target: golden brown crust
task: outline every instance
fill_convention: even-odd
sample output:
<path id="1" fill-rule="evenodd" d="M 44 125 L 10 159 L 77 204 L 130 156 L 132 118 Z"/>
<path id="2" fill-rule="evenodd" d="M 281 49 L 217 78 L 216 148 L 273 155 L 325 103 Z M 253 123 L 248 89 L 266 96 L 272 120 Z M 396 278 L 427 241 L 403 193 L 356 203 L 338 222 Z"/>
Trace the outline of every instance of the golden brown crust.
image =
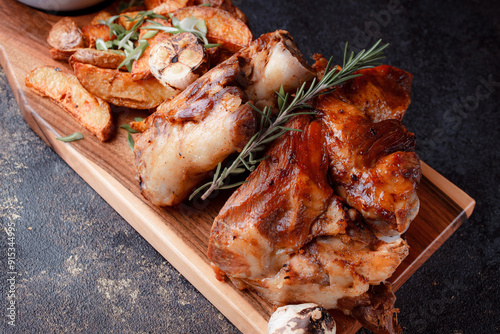
<path id="1" fill-rule="evenodd" d="M 120 64 L 122 63 L 126 56 L 109 51 L 103 51 L 90 48 L 78 49 L 69 60 L 69 64 L 73 67 L 72 63 L 78 62 L 95 66 L 102 68 L 117 69 Z"/>
<path id="2" fill-rule="evenodd" d="M 360 76 L 348 81 L 336 88 L 334 95 L 343 101 L 353 105 L 365 113 L 372 121 L 379 122 L 383 120 L 390 119 L 401 121 L 411 102 L 411 93 L 412 75 L 407 72 L 389 65 L 382 65 L 373 68 L 357 71 L 356 74 L 362 74 Z"/>
<path id="3" fill-rule="evenodd" d="M 331 179 L 338 194 L 346 200 L 348 204 L 358 210 L 378 235 L 393 235 L 403 233 L 415 216 L 418 209 L 418 199 L 416 191 L 420 178 L 420 166 L 418 156 L 413 152 L 415 145 L 415 137 L 403 126 L 400 121 L 389 119 L 374 123 L 360 110 L 354 106 L 337 99 L 335 93 L 324 95 L 318 98 L 315 106 L 321 119 L 325 126 L 325 133 L 331 163 L 330 170 Z"/>
<path id="4" fill-rule="evenodd" d="M 53 58 L 51 59 L 62 61 L 68 61 L 70 57 L 74 54 L 75 51 L 62 51 L 55 48 L 51 48 L 49 51 L 50 55 Z"/>
<path id="5" fill-rule="evenodd" d="M 178 94 L 178 91 L 170 87 L 166 87 L 154 78 L 147 79 L 137 82 L 133 80 L 130 72 L 123 72 L 111 69 L 100 68 L 89 64 L 85 64 L 78 62 L 73 62 L 73 69 L 78 80 L 89 92 L 114 105 L 138 109 L 150 109 L 155 107 L 164 101 Z"/>
<path id="6" fill-rule="evenodd" d="M 94 25 L 89 25 L 82 27 L 82 32 L 85 40 L 89 48 L 96 48 L 96 39 L 101 39 L 105 42 L 111 40 L 116 39 L 116 35 L 110 36 L 110 31 L 109 27 L 105 24 L 96 24 Z"/>
<path id="7" fill-rule="evenodd" d="M 220 44 L 229 51 L 235 52 L 248 45 L 252 40 L 252 33 L 246 24 L 224 10 L 211 7 L 205 7 L 193 6 L 191 7 L 187 7 L 177 10 L 173 15 L 180 20 L 192 16 L 198 19 L 204 19 L 207 27 L 207 38 L 211 44 L 212 43 Z"/>
<path id="8" fill-rule="evenodd" d="M 56 67 L 37 67 L 29 73 L 25 80 L 26 86 L 30 88 L 39 95 L 51 98 L 55 102 L 74 117 L 78 122 L 95 135 L 102 141 L 108 140 L 111 136 L 113 128 L 112 117 L 110 107 L 106 102 L 93 96 L 82 87 L 74 75 L 63 72 Z"/>

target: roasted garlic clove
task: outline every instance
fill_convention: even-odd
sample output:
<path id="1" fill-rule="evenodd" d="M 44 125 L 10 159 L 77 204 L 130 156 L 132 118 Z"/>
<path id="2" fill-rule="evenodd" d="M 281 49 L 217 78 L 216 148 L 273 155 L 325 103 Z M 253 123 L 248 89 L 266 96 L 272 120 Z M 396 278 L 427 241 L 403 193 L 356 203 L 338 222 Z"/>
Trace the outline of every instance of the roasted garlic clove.
<path id="1" fill-rule="evenodd" d="M 58 50 L 63 51 L 76 51 L 77 49 L 85 47 L 85 41 L 81 30 L 75 21 L 69 17 L 64 17 L 53 26 L 50 31 L 48 36 L 47 41 L 49 45 Z"/>
<path id="2" fill-rule="evenodd" d="M 324 308 L 312 303 L 304 303 L 306 304 L 288 305 L 278 308 L 272 315 L 268 324 L 268 334 L 317 334 L 321 333 L 328 334 L 336 334 L 336 323 L 329 313 Z"/>
<path id="3" fill-rule="evenodd" d="M 193 33 L 180 33 L 152 48 L 150 53 L 149 64 L 153 75 L 161 82 L 165 85 L 183 90 L 208 69 L 208 57 L 203 44 Z"/>

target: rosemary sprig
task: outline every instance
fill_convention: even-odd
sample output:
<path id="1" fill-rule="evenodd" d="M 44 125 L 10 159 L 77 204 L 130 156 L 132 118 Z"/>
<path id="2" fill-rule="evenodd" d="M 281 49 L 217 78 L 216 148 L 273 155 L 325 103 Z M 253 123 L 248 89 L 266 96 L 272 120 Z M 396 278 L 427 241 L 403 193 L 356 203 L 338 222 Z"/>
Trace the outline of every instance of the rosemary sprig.
<path id="1" fill-rule="evenodd" d="M 332 92 L 337 86 L 362 74 L 352 74 L 356 71 L 376 66 L 381 59 L 385 58 L 383 52 L 389 44 L 381 45 L 380 39 L 370 49 L 361 51 L 357 54 L 350 52 L 348 43 L 345 45 L 342 68 L 333 65 L 333 56 L 329 60 L 323 76 L 318 82 L 315 77 L 308 87 L 306 82 L 292 96 L 284 92 L 283 87 L 277 92 L 278 100 L 278 111 L 274 118 L 271 107 L 266 107 L 262 110 L 253 105 L 249 104 L 261 117 L 259 130 L 249 141 L 233 162 L 222 169 L 223 164 L 219 163 L 212 180 L 198 188 L 191 194 L 190 199 L 202 191 L 206 190 L 200 198 L 204 200 L 214 191 L 218 189 L 225 189 L 239 186 L 245 181 L 232 184 L 225 184 L 226 179 L 231 175 L 254 170 L 260 161 L 267 157 L 256 159 L 255 156 L 266 148 L 266 144 L 270 143 L 289 131 L 301 131 L 283 126 L 290 118 L 300 114 L 314 114 L 314 112 L 294 112 L 300 109 L 312 109 L 311 105 L 306 103 L 315 97 Z"/>

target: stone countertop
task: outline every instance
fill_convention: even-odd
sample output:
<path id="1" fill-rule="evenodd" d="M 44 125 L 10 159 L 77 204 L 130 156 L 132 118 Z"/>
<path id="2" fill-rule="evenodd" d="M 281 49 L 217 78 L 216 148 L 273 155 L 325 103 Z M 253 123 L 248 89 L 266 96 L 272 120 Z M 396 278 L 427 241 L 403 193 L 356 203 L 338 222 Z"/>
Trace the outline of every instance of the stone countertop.
<path id="1" fill-rule="evenodd" d="M 341 57 L 341 42 L 348 40 L 356 50 L 368 46 L 380 37 L 391 44 L 386 62 L 413 73 L 412 104 L 403 122 L 418 138 L 417 150 L 423 160 L 478 201 L 473 215 L 397 292 L 398 319 L 406 333 L 500 333 L 499 299 L 500 259 L 500 103 L 500 4 L 496 1 L 372 1 L 362 4 L 352 1 L 337 3 L 330 1 L 234 1 L 248 17 L 255 36 L 277 29 L 287 29 L 308 59 L 314 52 Z M 1 241 L 0 245 L 2 306 L 1 333 L 238 333 L 237 329 L 192 286 L 28 127 L 21 115 L 4 73 L 0 69 L 0 186 Z M 15 226 L 17 315 L 15 328 L 8 325 L 6 295 L 11 292 L 7 264 L 8 240 L 5 228 Z"/>

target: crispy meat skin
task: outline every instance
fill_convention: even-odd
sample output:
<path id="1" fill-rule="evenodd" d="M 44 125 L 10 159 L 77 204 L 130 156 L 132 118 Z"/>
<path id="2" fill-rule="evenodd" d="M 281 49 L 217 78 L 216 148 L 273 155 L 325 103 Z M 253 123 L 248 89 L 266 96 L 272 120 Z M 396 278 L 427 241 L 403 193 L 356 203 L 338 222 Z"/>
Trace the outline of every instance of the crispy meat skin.
<path id="1" fill-rule="evenodd" d="M 372 121 L 377 122 L 388 119 L 392 119 L 401 121 L 411 101 L 410 91 L 412 80 L 412 75 L 406 71 L 387 65 L 381 65 L 374 68 L 360 70 L 355 73 L 362 75 L 346 82 L 337 88 L 334 94 L 341 100 L 353 105 L 365 113 Z"/>
<path id="2" fill-rule="evenodd" d="M 415 142 L 414 136 L 397 120 L 389 119 L 374 123 L 360 110 L 352 105 L 339 100 L 331 94 L 319 98 L 315 104 L 324 125 L 328 151 L 330 156 L 330 176 L 338 194 L 346 200 L 349 205 L 360 211 L 375 233 L 380 236 L 390 236 L 400 234 L 405 231 L 418 212 L 419 202 L 416 190 L 421 176 L 419 160 L 414 150 Z"/>
<path id="3" fill-rule="evenodd" d="M 332 95 L 344 102 L 351 104 L 362 111 L 368 118 L 374 122 L 378 122 L 388 119 L 392 119 L 401 121 L 411 102 L 411 86 L 413 76 L 407 72 L 389 65 L 381 65 L 373 68 L 360 70 L 354 73 L 362 75 L 343 83 L 345 84 L 337 86 Z M 312 67 L 316 71 L 319 78 L 323 76 L 328 60 L 319 54 L 314 54 L 313 58 L 315 62 Z"/>
<path id="4" fill-rule="evenodd" d="M 208 255 L 219 275 L 226 274 L 239 288 L 251 288 L 277 306 L 291 303 L 314 302 L 328 309 L 339 308 L 337 301 L 344 297 L 354 298 L 368 291 L 371 284 L 377 284 L 390 276 L 408 253 L 408 245 L 401 239 L 388 243 L 378 240 L 363 223 L 359 214 L 345 206 L 328 184 L 328 159 L 322 122 L 307 116 L 297 116 L 286 125 L 302 132 L 290 132 L 278 139 L 266 153 L 269 157 L 260 164 L 247 180 L 229 199 L 216 218 L 211 233 Z M 347 313 L 351 309 L 340 308 Z"/>
<path id="5" fill-rule="evenodd" d="M 327 183 L 326 174 L 328 165 L 322 143 L 321 126 L 317 121 L 309 126 L 310 118 L 302 117 L 289 125 L 306 131 L 288 133 L 270 149 L 270 157 L 260 164 L 256 173 L 252 173 L 245 185 L 237 189 L 220 212 L 213 225 L 208 252 L 208 256 L 217 264 L 220 269 L 234 277 L 259 278 L 279 270 L 284 263 L 277 252 L 284 248 L 295 252 L 308 241 L 310 228 L 316 217 L 326 210 L 327 201 L 332 195 L 332 190 Z M 299 139 L 304 136 L 315 138 L 305 144 Z M 224 261 L 229 252 L 232 261 Z M 246 213 L 251 215 L 244 219 Z"/>
<path id="6" fill-rule="evenodd" d="M 242 149 L 245 144 L 255 131 L 255 122 L 251 108 L 244 103 L 246 98 L 244 92 L 236 86 L 226 86 L 225 82 L 231 82 L 239 71 L 232 71 L 237 68 L 237 64 L 227 63 L 225 67 L 220 68 L 205 79 L 204 89 L 196 92 L 202 96 L 195 96 L 190 99 L 180 100 L 166 117 L 155 116 L 151 117 L 153 124 L 149 129 L 140 135 L 136 142 L 135 148 L 136 162 L 142 193 L 156 205 L 176 205 L 186 198 L 197 184 L 207 177 L 208 173 L 213 169 L 230 154 Z"/>
<path id="7" fill-rule="evenodd" d="M 419 157 L 414 153 L 415 137 L 400 123 L 401 111 L 407 108 L 407 100 L 384 94 L 375 95 L 373 89 L 364 89 L 373 83 L 370 78 L 367 85 L 357 85 L 359 96 L 341 95 L 342 90 L 316 99 L 317 119 L 298 115 L 286 125 L 303 131 L 288 133 L 274 142 L 266 153 L 269 157 L 261 163 L 242 186 L 234 192 L 216 218 L 211 233 L 208 254 L 219 280 L 228 277 L 238 288 L 251 288 L 276 306 L 293 303 L 314 302 L 328 309 L 336 308 L 354 316 L 368 328 L 378 333 L 397 333 L 398 327 L 393 318 L 395 296 L 382 282 L 389 278 L 409 252 L 408 244 L 397 235 L 404 231 L 419 210 L 416 188 L 420 178 Z M 353 104 L 364 99 L 369 102 L 363 111 Z M 372 102 L 383 98 L 392 99 L 396 103 Z M 387 241 L 380 240 L 377 236 L 396 236 Z M 376 76 L 376 82 L 386 80 Z"/>
<path id="8" fill-rule="evenodd" d="M 287 33 L 283 31 L 276 31 L 262 36 L 248 47 L 240 51 L 199 78 L 178 95 L 160 105 L 157 111 L 140 124 L 134 124 L 134 128 L 144 131 L 138 138 L 134 150 L 136 159 L 137 175 L 143 195 L 155 205 L 164 206 L 176 205 L 183 201 L 204 178 L 221 162 L 231 154 L 241 150 L 255 131 L 255 122 L 251 108 L 245 103 L 250 99 L 258 104 L 262 101 L 268 102 L 283 82 L 286 89 L 293 90 L 315 75 L 304 61 L 300 53 Z M 287 71 L 281 71 L 283 64 L 287 64 Z"/>

